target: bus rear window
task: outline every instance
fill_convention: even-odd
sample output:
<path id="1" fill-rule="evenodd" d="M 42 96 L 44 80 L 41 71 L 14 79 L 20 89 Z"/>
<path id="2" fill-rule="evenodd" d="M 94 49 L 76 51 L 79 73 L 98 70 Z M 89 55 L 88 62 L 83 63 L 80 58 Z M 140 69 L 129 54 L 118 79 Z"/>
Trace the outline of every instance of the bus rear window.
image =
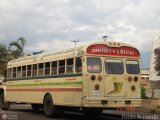
<path id="1" fill-rule="evenodd" d="M 100 73 L 102 70 L 101 59 L 99 58 L 87 58 L 87 68 L 88 72 L 95 73 Z"/>
<path id="2" fill-rule="evenodd" d="M 130 74 L 139 74 L 140 73 L 139 66 L 139 62 L 137 61 L 128 60 L 127 62 L 126 60 L 126 65 L 127 73 Z"/>
<path id="3" fill-rule="evenodd" d="M 106 73 L 111 74 L 123 74 L 124 73 L 124 69 L 122 60 L 118 60 L 109 59 L 105 60 L 105 69 Z"/>

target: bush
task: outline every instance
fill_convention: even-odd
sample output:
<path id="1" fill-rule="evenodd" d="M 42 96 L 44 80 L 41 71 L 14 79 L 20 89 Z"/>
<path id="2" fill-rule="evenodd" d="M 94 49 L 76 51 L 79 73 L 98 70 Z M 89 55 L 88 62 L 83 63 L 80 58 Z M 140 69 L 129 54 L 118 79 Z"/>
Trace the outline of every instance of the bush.
<path id="1" fill-rule="evenodd" d="M 141 87 L 141 97 L 142 99 L 146 99 L 147 98 L 146 93 L 146 89 L 143 87 Z"/>

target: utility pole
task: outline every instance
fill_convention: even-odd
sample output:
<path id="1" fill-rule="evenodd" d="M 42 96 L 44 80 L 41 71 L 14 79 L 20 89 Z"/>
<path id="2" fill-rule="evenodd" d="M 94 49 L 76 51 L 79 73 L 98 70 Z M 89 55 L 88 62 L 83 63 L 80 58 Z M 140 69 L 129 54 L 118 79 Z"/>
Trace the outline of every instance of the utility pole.
<path id="1" fill-rule="evenodd" d="M 104 36 L 102 37 L 105 42 L 106 40 L 106 39 L 110 36 Z"/>
<path id="2" fill-rule="evenodd" d="M 75 45 L 75 48 L 76 46 L 79 41 L 80 40 L 71 40 L 71 43 L 72 41 Z"/>

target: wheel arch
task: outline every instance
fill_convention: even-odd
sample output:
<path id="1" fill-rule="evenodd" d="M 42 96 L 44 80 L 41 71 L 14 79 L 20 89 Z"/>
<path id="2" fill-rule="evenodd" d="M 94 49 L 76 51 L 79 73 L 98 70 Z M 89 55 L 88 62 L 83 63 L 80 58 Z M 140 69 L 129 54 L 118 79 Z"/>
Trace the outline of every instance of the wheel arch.
<path id="1" fill-rule="evenodd" d="M 46 92 L 48 93 L 45 93 L 43 100 L 43 105 L 44 103 L 45 98 L 48 94 L 52 99 L 52 103 L 53 102 L 53 98 L 51 94 L 52 93 Z"/>

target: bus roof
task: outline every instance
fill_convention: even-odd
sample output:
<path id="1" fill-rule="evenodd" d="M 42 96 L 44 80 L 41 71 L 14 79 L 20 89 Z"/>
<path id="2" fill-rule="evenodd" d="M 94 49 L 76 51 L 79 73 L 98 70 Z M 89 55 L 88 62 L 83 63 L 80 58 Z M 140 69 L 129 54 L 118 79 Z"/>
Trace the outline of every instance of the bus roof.
<path id="1" fill-rule="evenodd" d="M 99 53 L 99 55 L 109 55 L 109 56 L 113 55 L 117 55 L 119 54 L 114 54 L 111 52 L 112 50 L 118 53 L 118 49 L 115 48 L 121 48 L 121 49 L 121 50 L 124 50 L 124 52 L 128 52 L 132 51 L 136 52 L 136 56 L 134 57 L 139 57 L 139 53 L 137 49 L 133 46 L 126 43 L 114 41 L 101 41 L 99 42 L 95 42 L 82 46 L 72 48 L 61 50 L 49 52 L 36 55 L 30 56 L 28 56 L 12 60 L 9 62 L 8 63 L 8 68 L 18 66 L 33 64 L 37 63 L 46 62 L 56 59 L 61 59 L 62 57 L 66 58 L 65 57 L 81 56 L 79 55 L 85 54 L 85 55 L 89 54 L 91 55 Z M 108 53 L 108 54 L 105 53 L 109 52 Z M 122 51 L 119 51 L 120 52 L 122 52 Z M 131 54 L 133 53 L 128 53 Z M 121 56 L 123 56 L 122 54 Z M 109 53 L 110 52 L 112 53 Z M 124 55 L 125 57 L 125 54 Z"/>

